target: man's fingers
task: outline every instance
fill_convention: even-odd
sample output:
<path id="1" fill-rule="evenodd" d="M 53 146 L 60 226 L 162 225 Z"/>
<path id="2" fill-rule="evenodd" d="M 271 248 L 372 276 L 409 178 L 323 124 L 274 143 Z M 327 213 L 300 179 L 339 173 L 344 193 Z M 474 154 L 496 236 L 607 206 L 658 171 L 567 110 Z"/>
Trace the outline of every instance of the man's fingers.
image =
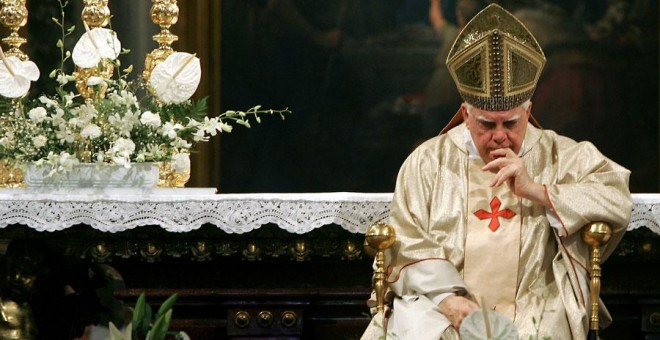
<path id="1" fill-rule="evenodd" d="M 513 166 L 506 166 L 502 168 L 498 171 L 498 172 L 494 177 L 490 184 L 492 188 L 493 187 L 499 186 L 503 183 L 515 177 L 516 171 L 515 167 Z"/>

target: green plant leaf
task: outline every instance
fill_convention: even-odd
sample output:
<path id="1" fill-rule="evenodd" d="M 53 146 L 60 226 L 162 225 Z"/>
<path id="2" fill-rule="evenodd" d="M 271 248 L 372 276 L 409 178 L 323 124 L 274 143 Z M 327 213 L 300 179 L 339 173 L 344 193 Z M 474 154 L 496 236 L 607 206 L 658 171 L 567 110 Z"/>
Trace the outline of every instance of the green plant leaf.
<path id="1" fill-rule="evenodd" d="M 156 320 L 152 328 L 149 332 L 146 339 L 149 340 L 164 340 L 168 330 L 171 319 L 172 313 L 171 309 L 164 314 L 158 318 Z"/>
<path id="2" fill-rule="evenodd" d="M 144 322 L 146 311 L 146 305 L 145 294 L 141 293 L 135 305 L 133 312 L 132 326 L 132 330 L 134 333 L 139 334 L 141 329 L 147 329 L 149 322 L 149 318 L 145 326 Z"/>
<path id="3" fill-rule="evenodd" d="M 152 309 L 150 305 L 149 304 L 145 304 L 145 313 L 143 319 L 143 328 L 141 333 L 139 333 L 143 335 L 146 334 L 151 324 L 152 318 Z"/>
<path id="4" fill-rule="evenodd" d="M 172 309 L 172 307 L 176 301 L 179 295 L 175 293 L 162 303 L 155 317 L 156 319 L 160 318 L 163 314 Z"/>

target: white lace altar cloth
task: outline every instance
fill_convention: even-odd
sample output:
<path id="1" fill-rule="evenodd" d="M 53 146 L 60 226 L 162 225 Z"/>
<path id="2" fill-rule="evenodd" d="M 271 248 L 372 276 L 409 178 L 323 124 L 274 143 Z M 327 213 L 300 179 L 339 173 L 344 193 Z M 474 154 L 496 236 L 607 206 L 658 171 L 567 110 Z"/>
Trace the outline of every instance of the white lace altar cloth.
<path id="1" fill-rule="evenodd" d="M 355 193 L 343 192 L 321 193 L 253 194 L 215 194 L 214 188 L 140 189 L 83 189 L 41 192 L 27 189 L 0 189 L 0 228 L 15 224 L 22 224 L 39 231 L 59 231 L 80 223 L 105 232 L 119 232 L 147 225 L 157 225 L 170 232 L 188 232 L 199 228 L 205 224 L 211 224 L 228 233 L 245 233 L 257 229 L 266 224 L 272 223 L 291 233 L 303 234 L 329 224 L 336 224 L 353 233 L 364 233 L 371 224 L 387 219 L 392 193 Z M 660 194 L 633 194 L 634 206 L 629 230 L 645 227 L 660 235 Z"/>

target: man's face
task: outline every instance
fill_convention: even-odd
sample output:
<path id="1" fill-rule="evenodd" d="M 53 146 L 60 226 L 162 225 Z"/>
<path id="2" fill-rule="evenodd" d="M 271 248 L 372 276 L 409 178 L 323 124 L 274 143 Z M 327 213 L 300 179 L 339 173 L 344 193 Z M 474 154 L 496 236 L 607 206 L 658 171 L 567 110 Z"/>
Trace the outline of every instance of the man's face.
<path id="1" fill-rule="evenodd" d="M 483 161 L 487 163 L 495 159 L 491 154 L 491 151 L 503 148 L 508 148 L 513 150 L 517 155 L 520 150 L 525 134 L 531 110 L 531 104 L 525 109 L 522 105 L 507 111 L 486 111 L 473 107 L 468 114 L 466 104 L 463 104 L 461 108 L 463 112 L 463 116 L 477 149 Z"/>

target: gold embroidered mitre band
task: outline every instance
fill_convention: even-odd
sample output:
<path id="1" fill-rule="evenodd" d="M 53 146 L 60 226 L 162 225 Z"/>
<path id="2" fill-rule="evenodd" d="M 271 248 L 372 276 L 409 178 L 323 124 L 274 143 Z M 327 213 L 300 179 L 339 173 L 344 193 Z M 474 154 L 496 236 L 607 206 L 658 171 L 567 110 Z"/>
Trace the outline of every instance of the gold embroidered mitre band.
<path id="1" fill-rule="evenodd" d="M 466 25 L 453 44 L 446 62 L 450 72 L 464 101 L 480 109 L 490 111 L 503 111 L 511 109 L 531 98 L 546 60 L 544 54 L 534 36 L 521 22 L 510 13 L 498 5 L 491 4 L 480 12 Z"/>

